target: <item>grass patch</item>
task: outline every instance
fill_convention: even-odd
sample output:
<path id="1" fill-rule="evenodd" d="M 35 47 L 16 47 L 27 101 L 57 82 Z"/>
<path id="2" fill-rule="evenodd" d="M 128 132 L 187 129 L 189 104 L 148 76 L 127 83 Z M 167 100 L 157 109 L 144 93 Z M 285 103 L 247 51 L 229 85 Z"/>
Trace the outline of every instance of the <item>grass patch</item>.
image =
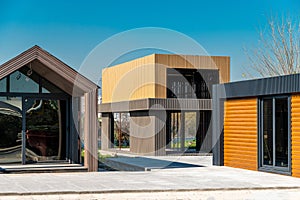
<path id="1" fill-rule="evenodd" d="M 184 144 L 184 148 L 188 148 L 191 149 L 196 148 L 196 140 L 191 140 L 187 141 L 187 139 Z M 171 144 L 171 148 L 181 148 L 181 143 L 179 142 L 175 143 L 177 142 L 172 142 Z"/>

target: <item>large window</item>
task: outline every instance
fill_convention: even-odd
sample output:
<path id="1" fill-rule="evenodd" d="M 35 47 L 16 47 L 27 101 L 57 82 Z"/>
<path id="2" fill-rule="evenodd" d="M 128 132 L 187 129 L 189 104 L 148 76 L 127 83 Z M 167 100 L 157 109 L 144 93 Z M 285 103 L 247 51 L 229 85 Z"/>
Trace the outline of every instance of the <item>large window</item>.
<path id="1" fill-rule="evenodd" d="M 285 172 L 289 173 L 291 164 L 290 163 L 291 152 L 290 147 L 290 97 L 273 97 L 271 98 L 265 98 L 261 99 L 261 104 L 260 113 L 261 111 L 260 120 L 260 169 L 268 171 L 272 171 Z"/>
<path id="2" fill-rule="evenodd" d="M 114 132 L 113 136 L 112 141 L 114 145 L 112 146 L 115 148 L 130 148 L 130 113 L 113 113 L 114 118 L 114 122 L 113 131 Z"/>
<path id="3" fill-rule="evenodd" d="M 168 153 L 177 152 L 199 152 L 202 146 L 208 131 L 209 124 L 210 120 L 210 111 L 200 111 L 196 112 L 190 111 L 174 111 L 168 112 L 167 123 L 167 127 L 166 144 Z M 201 149 L 204 150 L 204 148 Z"/>
<path id="4" fill-rule="evenodd" d="M 17 92 L 28 93 L 39 93 L 39 83 L 35 81 L 29 76 L 27 74 L 23 74 L 21 69 L 20 71 L 16 71 L 10 75 L 9 82 L 9 92 L 14 92 L 19 93 Z"/>
<path id="5" fill-rule="evenodd" d="M 14 97 L 14 98 L 6 96 L 1 96 L 0 99 L 0 164 L 11 163 L 21 163 L 22 159 L 22 99 L 19 97 Z"/>
<path id="6" fill-rule="evenodd" d="M 34 94 L 41 93 L 64 93 L 64 92 L 54 85 L 42 77 L 40 76 L 30 68 L 26 66 L 25 66 L 20 69 L 16 71 L 4 78 L 0 80 L 0 93 L 36 93 Z"/>
<path id="7" fill-rule="evenodd" d="M 30 67 L 25 66 L 20 69 L 12 73 L 0 80 L 0 164 L 17 163 L 29 163 L 41 161 L 67 160 L 67 152 L 71 148 L 70 144 L 67 140 L 72 137 L 68 134 L 70 125 L 68 113 L 69 105 L 69 96 L 57 87 L 32 70 Z"/>
<path id="8" fill-rule="evenodd" d="M 62 160 L 66 159 L 66 110 L 67 102 L 64 100 L 41 99 L 25 98 L 26 110 L 26 162 L 44 161 L 49 160 Z"/>
<path id="9" fill-rule="evenodd" d="M 212 98 L 210 92 L 211 90 L 211 85 L 219 83 L 218 70 L 202 70 L 202 71 L 194 69 L 173 69 L 169 68 L 167 71 L 167 98 L 189 98 L 208 99 Z"/>

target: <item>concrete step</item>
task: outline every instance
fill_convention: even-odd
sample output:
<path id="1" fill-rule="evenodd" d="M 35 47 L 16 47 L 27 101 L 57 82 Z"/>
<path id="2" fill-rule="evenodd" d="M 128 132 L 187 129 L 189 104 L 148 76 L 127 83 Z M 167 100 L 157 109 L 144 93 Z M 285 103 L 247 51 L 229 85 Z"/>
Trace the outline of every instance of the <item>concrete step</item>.
<path id="1" fill-rule="evenodd" d="M 74 172 L 86 172 L 88 171 L 87 168 L 79 164 L 31 164 L 29 165 L 14 165 L 0 166 L 0 173 L 12 173 L 16 174 L 25 173 L 55 173 Z"/>

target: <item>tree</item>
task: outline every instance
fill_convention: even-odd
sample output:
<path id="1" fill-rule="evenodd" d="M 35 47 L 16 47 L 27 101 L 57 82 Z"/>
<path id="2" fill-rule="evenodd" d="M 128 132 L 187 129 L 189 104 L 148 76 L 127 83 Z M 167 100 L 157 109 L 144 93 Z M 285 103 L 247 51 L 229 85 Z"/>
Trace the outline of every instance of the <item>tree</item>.
<path id="1" fill-rule="evenodd" d="M 275 76 L 291 74 L 300 73 L 300 22 L 299 17 L 294 20 L 287 18 L 280 19 L 272 17 L 268 22 L 267 28 L 263 31 L 260 31 L 260 38 L 258 47 L 249 51 L 246 50 L 246 55 L 248 56 L 250 63 L 250 70 L 246 70 L 248 76 L 253 77 L 253 73 L 249 71 L 253 71 L 264 77 Z"/>

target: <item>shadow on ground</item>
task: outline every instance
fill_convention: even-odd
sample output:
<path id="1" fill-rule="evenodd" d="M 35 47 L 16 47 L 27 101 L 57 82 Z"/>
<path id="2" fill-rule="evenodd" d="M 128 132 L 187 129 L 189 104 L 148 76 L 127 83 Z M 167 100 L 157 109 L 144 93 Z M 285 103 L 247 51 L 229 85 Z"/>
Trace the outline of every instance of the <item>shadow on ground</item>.
<path id="1" fill-rule="evenodd" d="M 188 168 L 201 167 L 205 167 L 201 165 L 190 164 L 174 161 L 170 161 L 157 159 L 141 157 L 117 157 L 115 158 L 108 158 L 103 161 L 104 164 L 113 169 L 120 171 L 150 171 L 153 169 L 162 169 L 181 168 Z"/>

